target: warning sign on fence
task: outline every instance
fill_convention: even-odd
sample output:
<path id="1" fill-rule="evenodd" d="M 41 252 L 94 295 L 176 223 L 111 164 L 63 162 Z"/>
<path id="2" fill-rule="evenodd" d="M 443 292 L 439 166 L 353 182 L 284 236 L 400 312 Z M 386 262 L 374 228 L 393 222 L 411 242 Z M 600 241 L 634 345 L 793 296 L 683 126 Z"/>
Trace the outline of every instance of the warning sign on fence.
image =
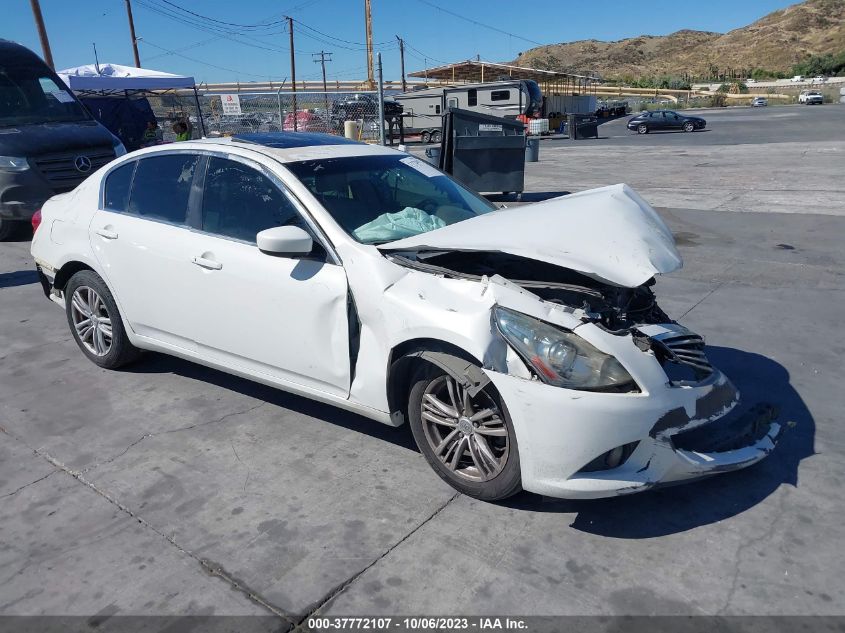
<path id="1" fill-rule="evenodd" d="M 242 114 L 239 96 L 235 94 L 226 94 L 222 95 L 221 94 L 222 110 L 223 115 L 238 115 Z"/>

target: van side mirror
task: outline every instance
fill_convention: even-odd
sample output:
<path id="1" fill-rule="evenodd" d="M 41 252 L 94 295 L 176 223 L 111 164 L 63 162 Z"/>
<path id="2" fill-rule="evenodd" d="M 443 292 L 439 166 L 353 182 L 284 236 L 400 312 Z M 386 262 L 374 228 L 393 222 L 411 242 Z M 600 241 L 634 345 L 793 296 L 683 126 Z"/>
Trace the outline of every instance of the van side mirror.
<path id="1" fill-rule="evenodd" d="M 313 248 L 313 240 L 310 234 L 300 227 L 294 226 L 280 226 L 263 230 L 256 235 L 256 242 L 259 250 L 268 254 L 293 256 L 309 254 Z"/>

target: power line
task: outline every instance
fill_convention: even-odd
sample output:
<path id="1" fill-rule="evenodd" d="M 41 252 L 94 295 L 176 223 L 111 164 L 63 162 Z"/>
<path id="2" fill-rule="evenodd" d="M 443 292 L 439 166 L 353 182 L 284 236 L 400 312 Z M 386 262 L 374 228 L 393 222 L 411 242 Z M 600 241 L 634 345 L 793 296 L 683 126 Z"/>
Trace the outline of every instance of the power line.
<path id="1" fill-rule="evenodd" d="M 473 19 L 459 14 L 447 9 L 441 7 L 428 0 L 417 0 L 417 1 L 430 7 L 448 14 L 465 21 L 492 31 L 496 32 L 540 46 L 544 45 L 543 43 L 515 34 L 511 33 L 490 25 L 482 23 Z"/>
<path id="2" fill-rule="evenodd" d="M 298 24 L 325 37 L 345 43 L 355 45 L 362 46 L 366 46 L 366 43 L 362 42 L 356 42 L 347 40 L 330 35 L 322 32 L 304 23 L 300 20 L 295 20 Z M 390 41 L 381 42 L 374 44 L 377 46 L 393 44 L 393 40 L 388 40 Z"/>
<path id="3" fill-rule="evenodd" d="M 141 5 L 141 6 L 162 16 L 178 22 L 200 31 L 215 34 L 222 38 L 229 39 L 241 44 L 274 52 L 286 52 L 285 50 L 264 46 L 264 43 L 247 36 L 237 31 L 201 24 L 176 14 L 169 10 L 158 5 L 152 4 L 150 0 L 134 0 Z M 234 35 L 244 35 L 244 37 L 260 43 L 260 45 L 250 44 L 246 42 L 236 39 Z"/>
<path id="4" fill-rule="evenodd" d="M 175 53 L 200 47 L 217 40 L 222 39 L 220 36 L 216 36 L 191 44 L 181 48 L 176 49 L 174 52 Z M 172 53 L 160 53 L 147 58 L 147 61 L 170 55 Z"/>
<path id="5" fill-rule="evenodd" d="M 164 3 L 178 10 L 204 20 L 224 25 L 236 27 L 244 29 L 256 29 L 260 28 L 265 29 L 283 23 L 285 20 L 279 20 L 249 25 L 234 23 L 220 20 L 203 15 L 182 7 L 168 0 L 160 0 Z"/>
<path id="6" fill-rule="evenodd" d="M 249 36 L 238 31 L 202 24 L 174 13 L 174 12 L 156 4 L 152 4 L 152 0 L 135 0 L 141 6 L 162 16 L 178 22 L 200 31 L 208 33 L 216 34 L 216 38 L 223 38 L 239 44 L 245 46 L 276 53 L 288 53 L 286 49 L 279 48 L 266 45 L 266 43 Z M 265 34 L 268 35 L 280 35 L 286 31 L 280 29 L 278 32 Z M 255 43 L 246 42 L 236 37 L 238 35 Z M 296 51 L 309 54 L 314 51 Z"/>
<path id="7" fill-rule="evenodd" d="M 237 75 L 245 75 L 265 79 L 269 78 L 266 75 L 256 74 L 224 67 L 209 63 L 180 53 L 153 43 L 145 39 L 140 39 L 141 43 L 155 48 L 164 51 L 168 54 L 175 55 L 193 62 L 197 63 L 220 70 L 233 73 Z"/>
<path id="8" fill-rule="evenodd" d="M 414 57 L 421 61 L 425 62 L 430 61 L 438 62 L 444 64 L 449 64 L 449 62 L 435 58 L 425 53 L 414 47 L 405 40 L 404 41 L 404 46 L 418 54 L 409 53 Z"/>

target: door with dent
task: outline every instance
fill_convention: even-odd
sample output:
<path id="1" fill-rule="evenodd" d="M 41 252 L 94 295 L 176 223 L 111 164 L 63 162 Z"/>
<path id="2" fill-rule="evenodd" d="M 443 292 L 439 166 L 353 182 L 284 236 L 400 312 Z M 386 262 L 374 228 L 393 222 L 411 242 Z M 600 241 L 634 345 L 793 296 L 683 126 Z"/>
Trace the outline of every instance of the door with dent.
<path id="1" fill-rule="evenodd" d="M 91 245 L 108 285 L 117 299 L 124 318 L 137 334 L 189 350 L 193 349 L 192 280 L 195 270 L 189 259 L 191 232 L 188 226 L 188 208 L 194 191 L 193 182 L 199 157 L 196 153 L 176 152 L 159 154 L 122 165 L 107 175 L 104 186 L 103 202 L 93 216 L 89 226 Z"/>
<path id="2" fill-rule="evenodd" d="M 343 397 L 348 396 L 350 380 L 349 326 L 347 314 L 347 280 L 343 267 L 334 262 L 317 239 L 311 254 L 298 258 L 262 253 L 256 246 L 256 233 L 275 226 L 297 225 L 315 236 L 279 179 L 252 162 L 231 157 L 210 156 L 205 170 L 195 257 L 203 262 L 195 266 L 195 295 L 202 308 L 202 315 L 196 323 L 196 334 L 201 354 L 223 364 Z"/>

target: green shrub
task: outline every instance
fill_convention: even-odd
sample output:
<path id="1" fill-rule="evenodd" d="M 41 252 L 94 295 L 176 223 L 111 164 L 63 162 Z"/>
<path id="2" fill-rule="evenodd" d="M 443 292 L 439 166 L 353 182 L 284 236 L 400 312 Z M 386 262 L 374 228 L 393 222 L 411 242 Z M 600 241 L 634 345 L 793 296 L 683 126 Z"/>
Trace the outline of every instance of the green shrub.
<path id="1" fill-rule="evenodd" d="M 725 107 L 727 100 L 727 98 L 723 91 L 715 94 L 709 98 L 709 107 Z"/>

